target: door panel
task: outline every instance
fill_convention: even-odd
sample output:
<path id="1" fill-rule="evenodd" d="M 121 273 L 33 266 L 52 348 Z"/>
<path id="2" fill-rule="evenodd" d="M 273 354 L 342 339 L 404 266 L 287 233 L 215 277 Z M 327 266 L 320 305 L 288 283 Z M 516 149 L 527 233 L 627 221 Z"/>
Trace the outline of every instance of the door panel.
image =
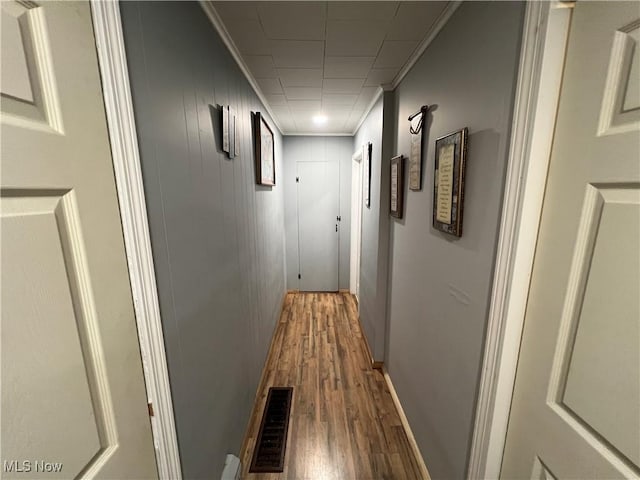
<path id="1" fill-rule="evenodd" d="M 640 114 L 632 77 L 638 68 L 637 30 L 640 26 L 640 13 L 636 2 L 577 2 L 573 15 L 557 123 L 538 240 L 501 476 L 507 478 L 640 478 L 640 304 L 637 297 L 640 287 Z"/>
<path id="2" fill-rule="evenodd" d="M 339 225 L 337 218 L 339 214 L 339 166 L 337 162 L 297 162 L 298 185 L 298 209 L 300 272 L 301 278 L 299 283 L 301 291 L 338 291 L 338 267 Z"/>
<path id="3" fill-rule="evenodd" d="M 1 167 L 0 212 L 2 239 L 1 365 L 2 381 L 1 416 L 2 478 L 157 478 L 143 376 L 107 132 L 89 4 L 85 2 L 4 2 L 0 5 L 2 13 Z"/>

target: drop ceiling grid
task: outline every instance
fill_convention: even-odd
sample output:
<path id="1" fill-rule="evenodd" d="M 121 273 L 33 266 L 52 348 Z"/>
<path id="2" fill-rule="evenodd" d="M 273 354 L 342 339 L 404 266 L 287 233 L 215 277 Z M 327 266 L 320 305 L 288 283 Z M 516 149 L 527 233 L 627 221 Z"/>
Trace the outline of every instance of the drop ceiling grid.
<path id="1" fill-rule="evenodd" d="M 322 132 L 351 133 L 354 129 L 374 97 L 379 85 L 391 83 L 427 34 L 446 6 L 448 2 L 212 2 L 214 6 L 275 115 L 287 133 Z M 312 117 L 321 112 L 329 117 L 325 127 L 319 128 L 313 124 Z"/>

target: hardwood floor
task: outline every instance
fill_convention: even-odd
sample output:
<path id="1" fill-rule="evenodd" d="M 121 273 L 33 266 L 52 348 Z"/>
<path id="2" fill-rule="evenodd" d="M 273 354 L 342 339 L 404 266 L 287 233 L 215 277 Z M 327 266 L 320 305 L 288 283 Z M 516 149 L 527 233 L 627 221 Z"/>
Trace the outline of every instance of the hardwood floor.
<path id="1" fill-rule="evenodd" d="M 243 468 L 242 478 L 260 480 L 289 479 L 311 480 L 388 479 L 421 479 L 420 472 L 382 373 L 372 369 L 358 320 L 355 300 L 348 293 L 289 293 L 274 337 L 241 456 Z M 280 474 L 249 474 L 248 471 L 268 389 L 272 386 L 294 386 L 284 471 Z"/>

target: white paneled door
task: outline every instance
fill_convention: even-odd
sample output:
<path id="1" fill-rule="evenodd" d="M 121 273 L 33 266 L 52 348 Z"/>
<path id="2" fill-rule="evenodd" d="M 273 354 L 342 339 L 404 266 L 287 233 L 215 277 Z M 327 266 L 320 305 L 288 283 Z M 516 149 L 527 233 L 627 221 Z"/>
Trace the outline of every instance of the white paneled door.
<path id="1" fill-rule="evenodd" d="M 338 291 L 339 219 L 339 162 L 306 162 L 297 162 L 298 219 L 299 235 L 299 290 L 304 291 Z"/>
<path id="2" fill-rule="evenodd" d="M 2 478 L 157 478 L 152 438 L 120 219 L 89 6 L 88 2 L 2 2 L 1 164 L 1 382 L 1 442 Z"/>
<path id="3" fill-rule="evenodd" d="M 640 11 L 637 2 L 577 2 L 573 15 L 556 130 L 527 310 L 501 478 L 570 479 L 601 479 L 640 478 L 640 218 Z"/>

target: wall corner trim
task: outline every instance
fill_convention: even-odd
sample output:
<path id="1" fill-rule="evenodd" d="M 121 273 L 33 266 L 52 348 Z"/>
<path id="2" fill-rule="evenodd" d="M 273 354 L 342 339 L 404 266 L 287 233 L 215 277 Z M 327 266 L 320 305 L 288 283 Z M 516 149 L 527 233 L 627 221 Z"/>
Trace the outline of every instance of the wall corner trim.
<path id="1" fill-rule="evenodd" d="M 269 105 L 266 99 L 262 93 L 238 49 L 211 1 L 201 0 L 199 3 L 215 29 L 218 33 L 243 74 L 269 114 L 273 123 L 274 123 L 282 135 L 289 135 L 289 133 L 284 131 Z"/>
<path id="2" fill-rule="evenodd" d="M 396 76 L 390 85 L 384 86 L 386 90 L 395 90 L 400 83 L 419 59 L 427 48 L 436 37 L 457 9 L 463 2 L 460 0 L 450 1 L 433 24 L 425 37 L 422 41 L 416 48 L 409 58 L 409 59 Z"/>
<path id="3" fill-rule="evenodd" d="M 423 480 L 430 480 L 431 478 L 410 426 L 399 399 L 389 374 L 384 366 L 382 366 L 382 372 L 394 404 L 397 410 L 403 427 L 407 436 L 408 441 L 410 445 Z"/>
<path id="4" fill-rule="evenodd" d="M 180 480 L 182 476 L 164 342 L 149 231 L 136 130 L 119 6 L 119 2 L 107 2 L 100 0 L 91 0 L 92 19 L 95 36 L 118 197 L 138 334 L 148 401 L 154 405 L 154 413 L 151 422 L 159 478 Z"/>
<path id="5" fill-rule="evenodd" d="M 467 475 L 470 479 L 499 478 L 504 450 L 526 306 L 553 138 L 571 15 L 571 9 L 554 7 L 559 2 L 527 2 L 524 22 L 504 195 L 482 366 Z"/>

